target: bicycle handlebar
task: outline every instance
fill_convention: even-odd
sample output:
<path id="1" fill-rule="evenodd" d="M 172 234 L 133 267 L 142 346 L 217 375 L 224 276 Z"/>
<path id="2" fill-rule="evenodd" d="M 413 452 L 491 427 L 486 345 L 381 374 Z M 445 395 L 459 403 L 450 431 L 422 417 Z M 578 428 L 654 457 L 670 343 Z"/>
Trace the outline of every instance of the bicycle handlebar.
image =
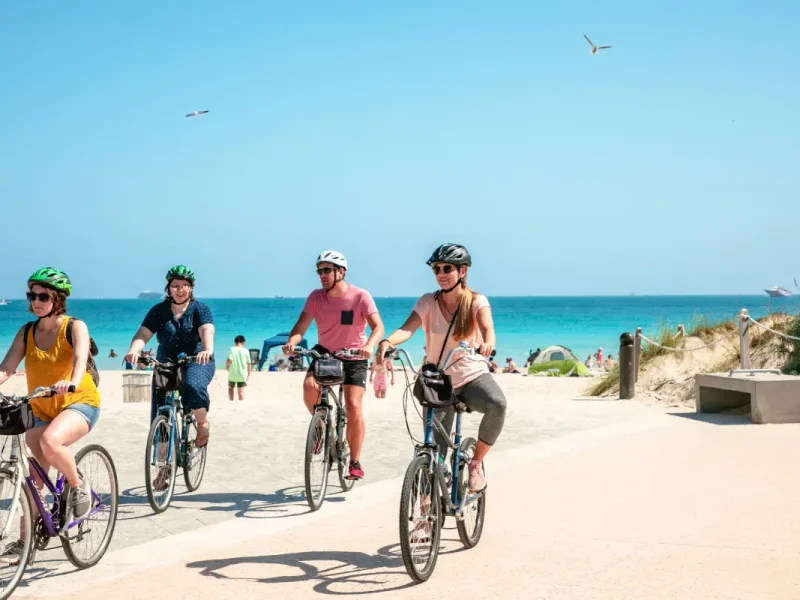
<path id="1" fill-rule="evenodd" d="M 49 397 L 55 395 L 56 391 L 54 387 L 39 387 L 26 396 L 7 396 L 1 393 L 0 394 L 0 402 L 8 404 L 19 404 L 26 403 L 34 399 L 44 397 Z M 76 388 L 75 385 L 70 385 L 68 389 L 68 393 L 74 393 Z"/>
<path id="2" fill-rule="evenodd" d="M 190 356 L 183 354 L 179 354 L 177 360 L 177 361 L 168 360 L 164 362 L 158 361 L 155 357 L 149 356 L 139 356 L 136 362 L 145 365 L 170 365 L 174 364 L 180 366 L 184 366 L 196 362 L 197 356 Z"/>
<path id="3" fill-rule="evenodd" d="M 328 354 L 321 354 L 313 349 L 308 350 L 298 346 L 297 346 L 292 349 L 292 353 L 302 356 L 310 356 L 317 359 L 323 359 L 332 355 Z M 364 357 L 355 350 L 349 349 L 343 349 L 333 353 L 332 357 L 343 359 L 363 359 Z"/>
<path id="4" fill-rule="evenodd" d="M 450 365 L 450 360 L 454 352 L 459 351 L 463 352 L 468 357 L 472 360 L 476 360 L 488 363 L 488 359 L 479 354 L 475 348 L 470 348 L 466 342 L 461 342 L 458 346 L 454 348 L 447 354 L 441 370 L 443 373 Z M 414 367 L 410 355 L 404 349 L 394 348 L 384 354 L 384 359 L 399 360 L 401 356 L 405 356 L 407 362 L 411 370 L 416 375 L 420 374 Z"/>

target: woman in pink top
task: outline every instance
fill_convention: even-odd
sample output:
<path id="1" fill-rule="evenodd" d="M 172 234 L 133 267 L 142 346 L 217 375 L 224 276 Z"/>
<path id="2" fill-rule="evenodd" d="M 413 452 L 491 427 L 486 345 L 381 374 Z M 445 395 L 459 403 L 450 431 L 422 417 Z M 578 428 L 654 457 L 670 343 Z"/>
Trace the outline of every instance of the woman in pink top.
<path id="1" fill-rule="evenodd" d="M 420 326 L 424 329 L 426 340 L 427 360 L 444 360 L 449 352 L 463 341 L 486 357 L 490 356 L 495 346 L 495 335 L 489 303 L 485 296 L 476 293 L 467 286 L 467 271 L 471 264 L 471 258 L 466 248 L 456 244 L 443 244 L 434 251 L 427 263 L 433 270 L 440 290 L 423 295 L 417 302 L 411 314 L 403 325 L 380 343 L 376 357 L 383 357 L 387 350 L 408 340 Z M 469 483 L 471 491 L 480 491 L 486 487 L 483 459 L 497 439 L 504 425 L 506 406 L 504 395 L 490 373 L 487 362 L 455 353 L 447 369 L 457 398 L 473 410 L 483 414 L 475 455 L 469 466 Z M 454 410 L 451 406 L 437 415 L 445 430 L 450 433 L 454 417 Z M 436 432 L 441 455 L 447 452 L 447 443 Z"/>
<path id="2" fill-rule="evenodd" d="M 361 479 L 365 475 L 359 460 L 365 436 L 365 425 L 362 412 L 362 400 L 366 387 L 368 371 L 368 360 L 376 343 L 384 333 L 384 328 L 374 301 L 369 292 L 346 282 L 347 260 L 341 253 L 328 249 L 319 255 L 316 262 L 317 272 L 322 287 L 309 295 L 298 319 L 291 331 L 287 343 L 283 348 L 285 354 L 291 354 L 314 320 L 318 331 L 318 344 L 313 348 L 321 354 L 338 352 L 345 349 L 357 351 L 363 358 L 359 360 L 344 360 L 344 399 L 348 418 L 347 439 L 351 454 L 348 479 Z M 303 386 L 304 403 L 311 414 L 320 397 L 320 388 L 315 382 L 312 374 L 313 366 L 308 369 Z M 365 331 L 368 324 L 372 330 L 368 338 Z"/>

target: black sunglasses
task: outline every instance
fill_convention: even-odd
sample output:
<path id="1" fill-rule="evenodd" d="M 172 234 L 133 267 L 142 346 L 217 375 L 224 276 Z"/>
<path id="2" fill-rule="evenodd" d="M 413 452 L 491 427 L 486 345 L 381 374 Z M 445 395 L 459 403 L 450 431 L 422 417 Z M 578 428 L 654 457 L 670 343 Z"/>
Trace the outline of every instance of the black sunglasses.
<path id="1" fill-rule="evenodd" d="M 449 264 L 441 266 L 437 265 L 432 267 L 433 273 L 437 275 L 441 272 L 445 274 L 449 274 L 453 271 L 457 269 L 457 267 Z"/>
<path id="2" fill-rule="evenodd" d="M 47 302 L 51 300 L 50 294 L 46 293 L 37 293 L 28 291 L 26 295 L 27 300 L 31 302 L 37 299 L 42 303 Z"/>
<path id="3" fill-rule="evenodd" d="M 327 267 L 323 268 L 317 268 L 316 271 L 318 275 L 327 275 L 333 272 L 335 269 L 330 267 Z"/>

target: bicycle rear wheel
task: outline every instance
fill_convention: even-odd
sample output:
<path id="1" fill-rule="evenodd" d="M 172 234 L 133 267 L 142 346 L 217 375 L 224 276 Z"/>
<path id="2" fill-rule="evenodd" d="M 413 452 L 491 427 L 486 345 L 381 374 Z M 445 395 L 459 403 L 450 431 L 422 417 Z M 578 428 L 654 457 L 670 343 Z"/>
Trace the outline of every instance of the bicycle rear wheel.
<path id="1" fill-rule="evenodd" d="M 328 463 L 328 444 L 326 440 L 326 432 L 327 412 L 323 410 L 318 410 L 314 414 L 309 425 L 305 454 L 305 490 L 307 502 L 313 512 L 320 508 L 326 493 L 329 472 Z"/>
<path id="2" fill-rule="evenodd" d="M 161 513 L 167 509 L 173 496 L 176 479 L 178 448 L 177 435 L 174 443 L 174 448 L 170 459 L 169 452 L 170 429 L 167 417 L 162 414 L 155 419 L 151 426 L 146 447 L 145 464 L 145 481 L 148 500 L 154 512 Z"/>
<path id="3" fill-rule="evenodd" d="M 61 539 L 66 556 L 75 567 L 82 569 L 94 566 L 106 552 L 114 533 L 118 509 L 118 479 L 113 461 L 107 450 L 101 446 L 93 444 L 85 447 L 78 452 L 75 459 L 78 470 L 82 477 L 88 481 L 92 490 L 92 512 L 79 523 L 67 529 L 66 533 Z"/>
<path id="4" fill-rule="evenodd" d="M 183 456 L 183 473 L 186 486 L 190 492 L 198 489 L 203 478 L 206 461 L 207 445 L 199 448 L 195 445 L 198 431 L 196 419 L 190 414 L 185 416 L 184 421 L 184 430 L 186 438 L 185 454 Z"/>
<path id="5" fill-rule="evenodd" d="M 15 487 L 13 472 L 3 469 L 0 473 L 0 526 L 9 525 L 9 531 L 0 548 L 0 554 L 10 553 L 6 556 L 0 556 L 0 600 L 4 600 L 11 597 L 24 574 L 26 569 L 33 559 L 35 552 L 35 547 L 33 537 L 34 525 L 32 515 L 32 505 L 28 490 L 24 483 L 20 493 L 19 500 L 15 507 L 14 498 Z"/>
<path id="6" fill-rule="evenodd" d="M 465 548 L 472 548 L 477 545 L 481 537 L 485 518 L 486 504 L 486 488 L 478 493 L 476 498 L 464 506 L 462 514 L 456 517 L 459 536 Z M 460 503 L 466 497 L 475 495 L 469 491 L 469 478 L 467 465 L 475 453 L 476 442 L 475 438 L 465 438 L 459 448 L 459 467 L 458 498 Z"/>
<path id="7" fill-rule="evenodd" d="M 410 577 L 418 583 L 426 582 L 433 573 L 438 557 L 441 529 L 439 491 L 435 474 L 430 467 L 430 459 L 426 456 L 418 456 L 412 462 L 406 471 L 401 494 L 399 517 L 399 525 L 400 543 L 404 565 Z"/>

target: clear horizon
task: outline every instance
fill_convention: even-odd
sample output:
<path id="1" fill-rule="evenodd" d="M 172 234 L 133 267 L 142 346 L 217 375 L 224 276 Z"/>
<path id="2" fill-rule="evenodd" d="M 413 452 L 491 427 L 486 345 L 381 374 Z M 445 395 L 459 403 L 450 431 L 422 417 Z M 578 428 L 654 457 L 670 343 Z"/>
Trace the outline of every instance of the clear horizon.
<path id="1" fill-rule="evenodd" d="M 0 297 L 20 297 L 29 273 L 46 264 L 66 270 L 73 281 L 76 297 L 131 298 L 144 289 L 158 289 L 169 266 L 186 263 L 198 274 L 198 293 L 210 297 L 303 297 L 318 285 L 313 261 L 322 249 L 338 249 L 350 259 L 349 280 L 377 296 L 415 296 L 433 287 L 425 261 L 439 242 L 463 242 L 474 255 L 469 284 L 482 293 L 501 296 L 718 295 L 756 294 L 775 284 L 791 290 L 800 270 L 796 258 L 798 125 L 794 27 L 800 19 L 800 3 L 773 2 L 739 6 L 717 0 L 644 5 L 620 0 L 541 5 L 518 1 L 450 5 L 299 2 L 284 5 L 243 0 L 216 7 L 183 1 L 124 4 L 88 0 L 78 5 L 7 3 L 0 8 L 0 61 L 6 93 L 0 95 L 0 185 L 8 260 L 0 279 Z M 592 57 L 583 35 L 611 48 Z M 210 110 L 204 117 L 184 117 L 192 110 Z"/>

